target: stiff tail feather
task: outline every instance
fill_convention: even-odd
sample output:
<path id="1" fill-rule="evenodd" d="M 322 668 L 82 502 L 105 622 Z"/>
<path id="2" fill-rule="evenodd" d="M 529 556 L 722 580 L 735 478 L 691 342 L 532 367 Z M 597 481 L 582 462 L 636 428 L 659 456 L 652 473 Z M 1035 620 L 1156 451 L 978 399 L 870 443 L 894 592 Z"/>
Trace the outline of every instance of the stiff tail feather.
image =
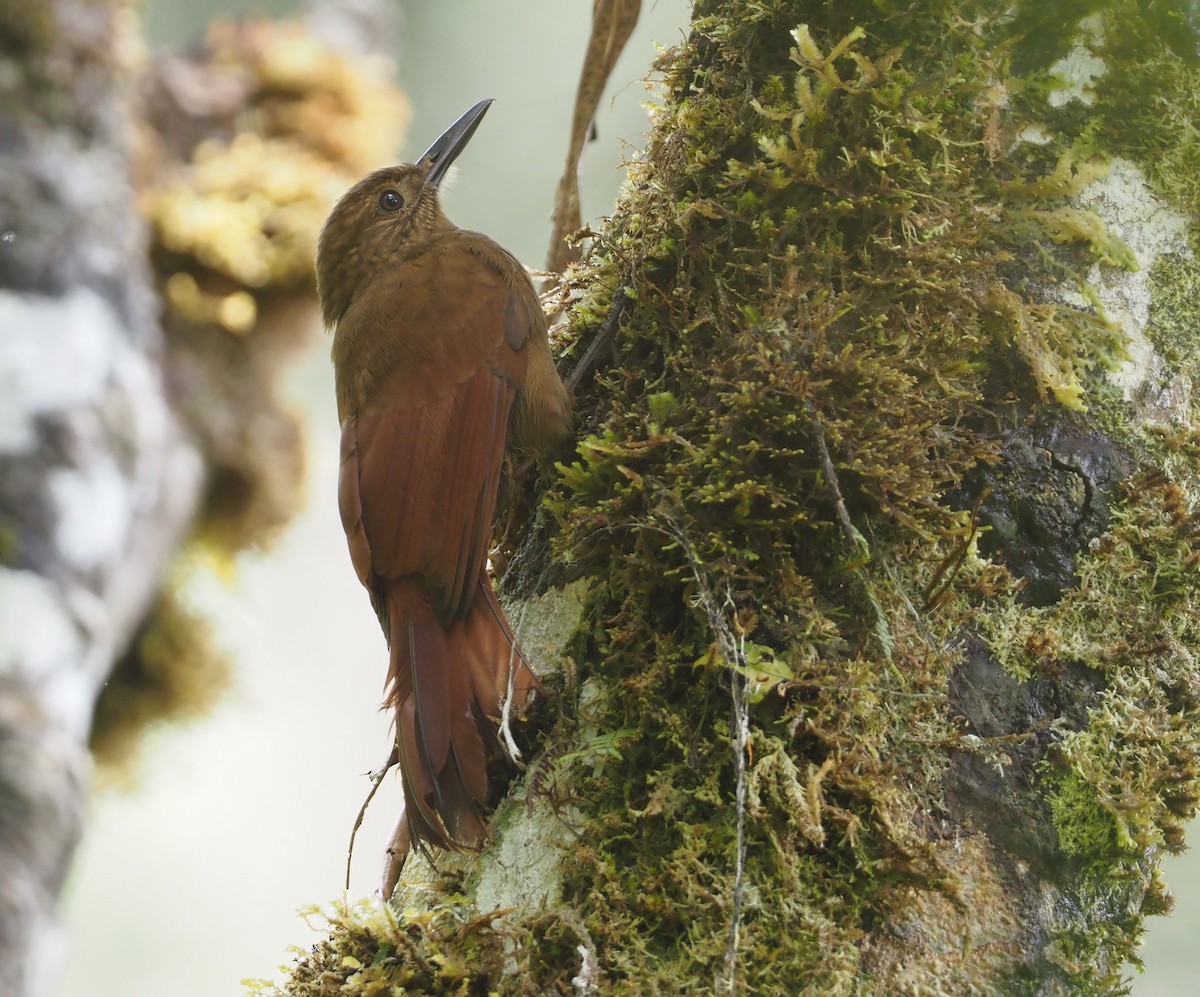
<path id="1" fill-rule="evenodd" d="M 445 627 L 438 619 L 421 582 L 412 577 L 393 582 L 386 593 L 391 654 L 385 707 L 395 708 L 397 750 L 405 800 L 405 812 L 413 840 L 448 849 L 477 847 L 486 833 L 483 811 L 487 799 L 487 762 L 502 752 L 496 729 L 505 699 L 511 694 L 511 709 L 521 709 L 537 681 L 523 656 L 486 575 L 482 573 L 466 617 Z"/>

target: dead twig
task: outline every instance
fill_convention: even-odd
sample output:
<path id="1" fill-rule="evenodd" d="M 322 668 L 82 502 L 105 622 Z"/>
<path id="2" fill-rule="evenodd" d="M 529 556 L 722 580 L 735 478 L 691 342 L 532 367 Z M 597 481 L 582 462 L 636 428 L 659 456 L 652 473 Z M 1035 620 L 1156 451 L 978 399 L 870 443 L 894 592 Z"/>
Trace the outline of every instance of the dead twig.
<path id="1" fill-rule="evenodd" d="M 602 350 L 614 343 L 617 328 L 621 317 L 628 306 L 630 300 L 625 288 L 621 287 L 616 293 L 610 310 L 602 325 L 580 359 L 566 379 L 566 386 L 573 395 L 586 375 L 596 366 L 597 359 Z"/>
<path id="2" fill-rule="evenodd" d="M 591 31 L 578 85 L 565 167 L 556 192 L 552 231 L 547 257 L 546 269 L 561 274 L 565 267 L 579 258 L 580 246 L 568 244 L 567 235 L 582 228 L 579 197 L 578 172 L 584 144 L 592 130 L 596 111 L 605 86 L 619 56 L 631 34 L 640 14 L 641 0 L 595 0 Z"/>
<path id="3" fill-rule="evenodd" d="M 385 765 L 378 770 L 369 774 L 372 781 L 372 785 L 357 814 L 349 840 L 346 868 L 345 889 L 349 892 L 353 850 L 357 834 L 361 826 L 370 803 L 377 792 L 386 774 L 398 761 L 397 749 L 393 747 Z"/>

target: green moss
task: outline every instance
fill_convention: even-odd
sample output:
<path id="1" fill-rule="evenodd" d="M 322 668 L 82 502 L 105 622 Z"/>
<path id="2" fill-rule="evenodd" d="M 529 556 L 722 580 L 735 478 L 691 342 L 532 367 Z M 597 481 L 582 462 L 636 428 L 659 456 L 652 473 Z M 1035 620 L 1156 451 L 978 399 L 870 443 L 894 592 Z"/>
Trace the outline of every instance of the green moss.
<path id="1" fill-rule="evenodd" d="M 728 691 L 704 590 L 729 598 L 722 616 L 750 647 L 770 647 L 779 691 L 752 706 L 754 794 L 747 857 L 760 903 L 746 913 L 746 928 L 780 966 L 800 967 L 787 983 L 757 958 L 744 961 L 747 984 L 773 994 L 808 978 L 806 952 L 846 951 L 845 980 L 871 975 L 858 950 L 866 924 L 888 916 L 900 888 L 953 893 L 928 841 L 913 833 L 906 815 L 942 807 L 942 761 L 954 735 L 945 706 L 956 634 L 994 620 L 996 652 L 1024 677 L 1049 675 L 1044 640 L 1062 661 L 1102 670 L 1119 632 L 1151 634 L 1142 600 L 1161 600 L 1188 556 L 1180 539 L 1150 575 L 1098 552 L 1084 561 L 1079 587 L 1044 614 L 1019 604 L 1020 581 L 974 555 L 975 524 L 957 489 L 967 473 L 1003 457 L 988 423 L 1018 410 L 1105 408 L 1113 397 L 1102 378 L 1126 359 L 1124 333 L 1093 306 L 1068 304 L 1048 289 L 1065 283 L 1088 303 L 1091 266 L 1138 269 L 1130 247 L 1075 198 L 1108 169 L 1091 138 L 1072 125 L 1046 148 L 995 139 L 1024 127 L 988 81 L 1002 78 L 1010 25 L 966 26 L 929 9 L 923 26 L 892 10 L 882 21 L 854 5 L 837 24 L 789 25 L 786 4 L 700 4 L 694 41 L 665 66 L 670 97 L 642 172 L 579 282 L 633 288 L 636 304 L 622 322 L 618 362 L 596 389 L 600 416 L 548 499 L 560 522 L 559 556 L 606 579 L 591 595 L 596 629 L 586 654 L 616 690 L 606 724 L 639 731 L 619 762 L 577 782 L 588 846 L 568 869 L 563 901 L 594 911 L 601 965 L 655 966 L 653 993 L 720 975 L 735 838 Z M 1191 734 L 1198 718 L 1159 712 L 1105 673 L 1110 683 L 1075 730 L 1056 738 L 1038 789 L 1021 805 L 1054 821 L 1062 853 L 1096 865 L 1094 886 L 1125 897 L 1148 875 L 1130 848 L 1178 834 L 1153 792 L 1171 778 L 1164 755 L 1139 773 L 1136 801 L 1108 802 L 1104 765 L 1133 765 L 1145 747 L 1129 717 L 1146 708 L 1145 729 Z M 1049 917 L 1049 931 L 1097 930 L 1095 972 L 1057 952 L 1060 979 L 1111 990 L 1138 940 L 1134 920 L 1103 930 L 1083 909 L 1079 923 Z M 1018 108 L 1045 104 L 1036 81 L 1011 80 Z M 592 307 L 572 316 L 576 335 L 586 338 L 606 314 Z M 1126 537 L 1130 517 L 1158 514 L 1127 503 L 1111 536 Z M 680 909 L 708 941 L 684 944 Z M 708 656 L 715 668 L 697 673 L 681 665 Z M 1176 764 L 1191 746 L 1182 742 L 1167 752 Z"/>
<path id="2" fill-rule="evenodd" d="M 1077 772 L 1068 771 L 1055 784 L 1055 788 L 1046 794 L 1063 853 L 1077 857 L 1090 857 L 1110 854 L 1116 850 L 1117 827 L 1112 815 L 1096 801 L 1093 786 Z"/>
<path id="3" fill-rule="evenodd" d="M 1050 926 L 1049 960 L 1067 973 L 1078 993 L 1121 992 L 1121 960 L 1134 961 L 1144 915 L 1167 912 L 1171 905 L 1154 863 L 1155 855 L 1182 848 L 1185 828 L 1197 811 L 1200 744 L 1200 702 L 1194 690 L 1194 657 L 1200 646 L 1200 594 L 1194 580 L 1200 562 L 1199 521 L 1182 490 L 1156 470 L 1134 475 L 1120 487 L 1110 526 L 1078 564 L 1080 582 L 1051 607 L 1019 608 L 1010 593 L 1002 598 L 1008 604 L 982 618 L 993 652 L 1024 678 L 1040 680 L 1082 667 L 1094 670 L 1093 694 L 1077 698 L 1037 770 L 1039 792 L 1045 799 L 1065 859 L 1063 889 Z M 1102 920 L 1089 915 L 1104 910 Z"/>
<path id="4" fill-rule="evenodd" d="M 413 995 L 468 995 L 488 992 L 479 988 L 480 983 L 499 975 L 504 959 L 505 934 L 475 915 L 473 908 L 462 897 L 442 902 L 434 912 L 408 906 L 399 912 L 377 900 L 363 901 L 351 906 L 336 903 L 328 912 L 313 908 L 302 912 L 307 920 L 324 922 L 328 934 L 309 953 L 299 952 L 282 989 L 265 980 L 246 980 L 250 993 L 258 997 L 333 997 L 347 993 L 383 997 L 398 993 Z"/>
<path id="5" fill-rule="evenodd" d="M 1061 207 L 1051 210 L 1028 210 L 1020 216 L 1031 221 L 1042 228 L 1049 239 L 1058 244 L 1078 243 L 1084 245 L 1097 262 L 1129 270 L 1138 270 L 1136 258 L 1129 246 L 1111 233 L 1093 212 L 1074 207 Z"/>
<path id="6" fill-rule="evenodd" d="M 1108 884 L 1124 881 L 1132 891 L 1141 887 L 1145 873 L 1140 864 L 1148 850 L 1181 848 L 1185 822 L 1195 813 L 1200 745 L 1200 702 L 1193 688 L 1194 649 L 1200 648 L 1200 597 L 1195 580 L 1200 561 L 1199 517 L 1191 512 L 1184 492 L 1156 471 L 1136 476 L 1121 488 L 1126 500 L 1114 509 L 1112 526 L 1079 564 L 1079 583 L 1052 606 L 991 614 L 986 621 L 994 652 L 1003 658 L 1016 653 L 1022 674 L 1054 672 L 1073 662 L 1097 669 L 1105 682 L 1078 729 L 1064 731 L 1041 769 L 1049 784 L 1048 796 L 1064 852 L 1104 864 Z"/>
<path id="7" fill-rule="evenodd" d="M 923 750 L 951 736 L 930 685 L 945 682 L 951 658 L 934 652 L 906 609 L 918 587 L 867 566 L 874 550 L 914 555 L 918 576 L 930 577 L 963 521 L 948 505 L 932 501 L 992 449 L 966 430 L 993 376 L 1035 398 L 1056 348 L 1073 353 L 1057 363 L 1082 385 L 1090 325 L 1047 335 L 1002 373 L 989 369 L 1038 306 L 1020 297 L 981 299 L 974 288 L 941 277 L 966 256 L 980 275 L 1009 257 L 1011 232 L 976 222 L 1001 193 L 993 177 L 971 177 L 947 149 L 977 133 L 978 86 L 957 77 L 948 91 L 910 93 L 915 81 L 889 53 L 875 62 L 857 32 L 822 43 L 805 27 L 787 30 L 741 7 L 702 43 L 778 53 L 791 71 L 766 75 L 746 114 L 736 113 L 746 86 L 740 76 L 707 69 L 704 94 L 673 107 L 659 127 L 671 140 L 652 150 L 637 226 L 608 233 L 611 257 L 595 262 L 601 284 L 633 283 L 639 303 L 622 339 L 619 371 L 607 377 L 604 426 L 580 444 L 578 462 L 562 469 L 559 550 L 590 565 L 624 550 L 593 610 L 605 622 L 589 655 L 620 688 L 611 721 L 641 732 L 622 765 L 576 787 L 601 813 L 586 859 L 568 870 L 565 900 L 603 906 L 601 962 L 618 958 L 640 927 L 639 946 L 667 979 L 709 980 L 722 966 L 734 840 L 727 693 L 720 670 L 682 674 L 679 663 L 703 657 L 712 642 L 712 620 L 688 610 L 699 586 L 736 593 L 749 643 L 773 647 L 784 697 L 767 695 L 755 708 L 751 851 L 761 903 L 747 914 L 746 929 L 773 958 L 747 958 L 747 980 L 769 992 L 815 976 L 807 952 L 841 950 L 846 982 L 861 972 L 859 943 L 867 910 L 886 906 L 897 883 L 918 876 L 927 849 L 896 815 L 935 796 L 938 772 L 925 770 Z M 875 524 L 877 541 L 841 534 L 819 440 L 837 457 L 836 482 L 854 519 Z M 639 266 L 636 254 L 651 217 L 687 252 Z M 703 944 L 682 945 L 675 912 L 683 907 Z M 670 68 L 669 85 L 685 89 L 695 51 Z M 627 827 L 605 810 L 614 793 L 625 798 Z M 1041 328 L 1057 330 L 1067 309 L 1041 317 Z M 907 767 L 912 793 L 898 788 L 893 767 Z M 851 650 L 867 641 L 892 661 Z M 976 59 L 987 57 L 968 37 L 956 35 Z"/>
<path id="8" fill-rule="evenodd" d="M 1164 363 L 1166 376 L 1170 378 L 1183 375 L 1193 382 L 1200 378 L 1200 304 L 1200 264 L 1193 258 L 1170 254 L 1158 258 L 1151 272 L 1151 291 L 1152 295 L 1147 333 L 1157 355 Z M 1185 410 L 1179 413 L 1181 419 L 1189 413 Z"/>

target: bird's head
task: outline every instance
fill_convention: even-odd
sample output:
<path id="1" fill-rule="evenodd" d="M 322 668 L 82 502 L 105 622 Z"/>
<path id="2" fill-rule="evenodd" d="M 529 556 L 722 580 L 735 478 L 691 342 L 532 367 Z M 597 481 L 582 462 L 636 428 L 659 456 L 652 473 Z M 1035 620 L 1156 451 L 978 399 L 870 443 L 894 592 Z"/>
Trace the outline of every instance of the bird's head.
<path id="1" fill-rule="evenodd" d="M 440 136 L 417 162 L 383 168 L 366 176 L 347 191 L 336 204 L 320 233 L 316 264 L 317 288 L 325 324 L 334 327 L 351 303 L 356 292 L 388 266 L 417 254 L 437 233 L 452 225 L 442 212 L 438 190 L 452 164 L 469 141 L 493 100 L 479 101 Z"/>

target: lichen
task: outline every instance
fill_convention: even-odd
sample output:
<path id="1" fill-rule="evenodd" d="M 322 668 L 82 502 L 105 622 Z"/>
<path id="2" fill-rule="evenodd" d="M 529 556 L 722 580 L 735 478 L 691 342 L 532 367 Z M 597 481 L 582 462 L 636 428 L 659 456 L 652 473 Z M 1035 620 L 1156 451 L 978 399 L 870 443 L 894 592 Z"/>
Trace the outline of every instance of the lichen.
<path id="1" fill-rule="evenodd" d="M 409 115 L 406 99 L 383 80 L 388 64 L 378 58 L 355 61 L 322 42 L 303 21 L 282 22 L 217 20 L 204 41 L 206 83 L 214 92 L 208 114 L 229 113 L 219 94 L 227 92 L 226 103 L 237 98 L 242 118 L 232 130 L 218 129 L 178 150 L 187 157 L 182 169 L 164 170 L 145 191 L 142 202 L 160 245 L 176 264 L 199 263 L 204 269 L 257 292 L 266 287 L 311 287 L 316 237 L 332 203 L 353 180 L 394 155 Z M 157 142 L 178 144 L 179 135 L 161 128 Z"/>
<path id="2" fill-rule="evenodd" d="M 263 547 L 297 511 L 304 465 L 303 440 L 297 417 L 279 400 L 277 384 L 287 357 L 319 327 L 313 301 L 313 269 L 317 234 L 332 204 L 351 183 L 395 154 L 408 118 L 407 100 L 387 81 L 388 61 L 379 57 L 352 57 L 325 44 L 304 21 L 271 22 L 252 20 L 213 22 L 202 44 L 186 59 L 175 56 L 151 66 L 145 75 L 147 121 L 142 136 L 145 182 L 141 202 L 154 236 L 153 258 L 167 308 L 164 320 L 172 349 L 168 364 L 181 408 L 208 458 L 211 482 L 197 535 L 213 556 L 226 559 L 248 545 Z"/>
<path id="3" fill-rule="evenodd" d="M 178 592 L 197 563 L 214 566 L 228 577 L 239 551 L 267 548 L 302 506 L 305 451 L 301 420 L 282 396 L 281 383 L 290 355 L 319 329 L 313 273 L 317 234 L 333 202 L 355 179 L 385 161 L 399 145 L 408 115 L 407 103 L 388 78 L 390 63 L 381 57 L 352 56 L 330 47 L 308 23 L 218 19 L 188 55 L 165 55 L 143 67 L 138 141 L 140 201 L 152 233 L 151 259 L 163 298 L 167 349 L 162 362 L 174 407 L 204 454 L 207 487 L 193 529 L 160 596 L 95 708 L 93 748 L 112 776 L 129 778 L 139 736 L 155 721 L 199 713 L 218 698 L 229 663 L 210 638 L 208 624 L 184 608 Z"/>

